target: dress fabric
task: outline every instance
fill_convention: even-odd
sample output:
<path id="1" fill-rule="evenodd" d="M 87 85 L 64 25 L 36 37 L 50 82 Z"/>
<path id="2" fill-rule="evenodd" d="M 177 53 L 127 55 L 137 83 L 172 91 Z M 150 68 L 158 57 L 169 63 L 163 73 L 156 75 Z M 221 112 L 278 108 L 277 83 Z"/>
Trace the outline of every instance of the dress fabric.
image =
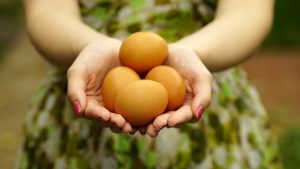
<path id="1" fill-rule="evenodd" d="M 24 126 L 24 140 L 21 146 L 17 168 L 22 169 L 125 169 L 146 169 L 150 168 L 163 169 L 272 169 L 281 168 L 276 142 L 271 133 L 267 113 L 262 105 L 256 90 L 248 80 L 244 71 L 237 67 L 222 72 L 213 74 L 214 79 L 212 85 L 212 98 L 210 107 L 205 112 L 201 120 L 196 123 L 188 123 L 179 128 L 173 128 L 163 129 L 155 139 L 137 134 L 131 135 L 116 134 L 94 122 L 88 120 L 75 117 L 71 106 L 66 97 L 66 82 L 65 72 L 57 69 L 52 69 L 32 99 Z M 156 32 L 172 42 L 195 31 L 212 20 L 217 1 L 211 0 L 81 0 L 80 5 L 84 21 L 100 32 L 121 39 L 136 31 L 151 31 Z"/>

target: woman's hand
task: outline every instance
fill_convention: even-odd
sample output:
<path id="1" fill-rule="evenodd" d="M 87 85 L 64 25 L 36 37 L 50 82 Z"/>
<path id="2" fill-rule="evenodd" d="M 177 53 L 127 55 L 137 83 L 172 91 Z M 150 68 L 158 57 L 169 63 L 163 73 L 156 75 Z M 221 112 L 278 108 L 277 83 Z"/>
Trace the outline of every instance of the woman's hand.
<path id="1" fill-rule="evenodd" d="M 68 70 L 67 74 L 68 82 L 68 97 L 74 108 L 74 112 L 75 112 L 77 116 L 88 118 L 95 121 L 99 122 L 105 126 L 111 128 L 112 131 L 117 132 L 131 133 L 132 134 L 135 132 L 131 125 L 119 114 L 111 112 L 104 108 L 102 99 L 101 94 L 101 90 L 102 82 L 104 78 L 108 71 L 114 67 L 119 66 L 120 64 L 118 57 L 119 50 L 121 43 L 120 41 L 114 39 L 110 39 L 104 42 L 101 40 L 97 40 L 86 45 L 80 53 L 74 62 Z"/>
<path id="2" fill-rule="evenodd" d="M 211 87 L 212 75 L 201 61 L 193 49 L 187 46 L 176 44 L 170 44 L 169 47 L 169 54 L 167 60 L 165 64 L 170 66 L 176 69 L 181 75 L 185 81 L 187 91 L 185 100 L 184 105 L 175 111 L 170 111 L 163 114 L 157 117 L 153 122 L 153 123 L 147 126 L 147 132 L 150 136 L 155 137 L 162 128 L 167 127 L 174 127 L 187 122 L 200 119 L 204 110 L 209 106 L 211 97 Z"/>

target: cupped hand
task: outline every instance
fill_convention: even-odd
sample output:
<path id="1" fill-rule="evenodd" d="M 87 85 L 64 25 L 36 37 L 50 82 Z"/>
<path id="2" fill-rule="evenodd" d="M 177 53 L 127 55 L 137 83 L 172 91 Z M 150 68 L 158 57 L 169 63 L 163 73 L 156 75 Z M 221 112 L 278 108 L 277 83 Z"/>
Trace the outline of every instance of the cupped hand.
<path id="1" fill-rule="evenodd" d="M 165 64 L 172 67 L 178 71 L 181 75 L 185 81 L 187 91 L 185 101 L 183 106 L 174 111 L 170 111 L 163 114 L 157 117 L 152 123 L 147 126 L 146 130 L 149 135 L 153 137 L 157 135 L 159 131 L 165 127 L 176 127 L 184 123 L 191 121 L 196 121 L 200 119 L 205 109 L 209 106 L 211 97 L 211 88 L 212 76 L 209 71 L 201 61 L 194 50 L 187 46 L 180 45 L 175 43 L 169 45 L 169 52 L 168 57 Z"/>
<path id="2" fill-rule="evenodd" d="M 99 122 L 106 127 L 110 128 L 113 132 L 121 132 L 134 134 L 135 130 L 120 114 L 117 114 L 106 109 L 103 105 L 103 101 L 101 95 L 101 88 L 102 82 L 104 78 L 108 71 L 114 67 L 119 66 L 120 64 L 118 57 L 119 50 L 121 43 L 120 41 L 114 39 L 110 39 L 104 42 L 97 40 L 86 45 L 82 50 L 67 72 L 68 86 L 68 98 L 73 106 L 75 112 L 77 116 L 87 118 Z"/>

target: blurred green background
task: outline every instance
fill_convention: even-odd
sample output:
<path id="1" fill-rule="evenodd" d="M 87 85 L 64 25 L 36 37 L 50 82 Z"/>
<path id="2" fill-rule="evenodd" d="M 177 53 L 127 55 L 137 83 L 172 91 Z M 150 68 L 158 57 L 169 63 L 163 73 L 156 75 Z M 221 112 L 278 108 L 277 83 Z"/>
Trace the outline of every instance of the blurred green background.
<path id="1" fill-rule="evenodd" d="M 5 0 L 0 0 L 0 41 L 0 59 L 2 59 L 5 51 L 7 50 L 16 39 L 18 34 L 20 33 L 20 29 L 24 28 L 22 27 L 22 22 L 23 18 L 22 9 L 21 11 L 22 5 L 20 1 L 11 0 L 13 1 Z"/>
<path id="2" fill-rule="evenodd" d="M 272 128 L 279 138 L 280 148 L 285 169 L 297 169 L 300 165 L 300 125 L 297 124 L 300 122 L 300 88 L 299 90 L 300 79 L 300 0 L 278 0 L 276 6 L 273 30 L 270 35 L 260 49 L 256 52 L 252 58 L 243 64 L 251 79 L 261 93 L 261 97 L 269 113 L 271 121 Z M 39 82 L 45 75 L 47 68 L 47 64 L 38 54 L 31 45 L 25 32 L 25 25 L 21 2 L 16 0 L 0 0 L 0 168 L 13 168 L 14 162 L 17 156 L 18 147 L 21 142 L 22 136 L 22 127 L 30 97 L 39 84 Z"/>
<path id="3" fill-rule="evenodd" d="M 276 3 L 275 15 L 273 29 L 269 37 L 265 42 L 265 47 L 280 47 L 278 48 L 287 47 L 299 47 L 300 43 L 300 13 L 299 9 L 300 5 L 300 1 L 298 0 L 277 0 Z"/>

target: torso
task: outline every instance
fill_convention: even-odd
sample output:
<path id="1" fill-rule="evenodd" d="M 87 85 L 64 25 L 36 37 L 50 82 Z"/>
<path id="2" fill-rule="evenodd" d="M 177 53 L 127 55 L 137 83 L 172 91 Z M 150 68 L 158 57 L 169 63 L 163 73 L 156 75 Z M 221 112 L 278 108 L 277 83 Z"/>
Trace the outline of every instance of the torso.
<path id="1" fill-rule="evenodd" d="M 81 0 L 81 10 L 85 22 L 101 32 L 110 36 L 113 36 L 122 39 L 132 33 L 138 31 L 150 31 L 158 33 L 170 42 L 177 40 L 182 37 L 191 33 L 200 28 L 212 20 L 214 16 L 214 10 L 216 6 L 216 2 L 205 0 L 131 0 L 93 1 L 85 0 Z"/>

